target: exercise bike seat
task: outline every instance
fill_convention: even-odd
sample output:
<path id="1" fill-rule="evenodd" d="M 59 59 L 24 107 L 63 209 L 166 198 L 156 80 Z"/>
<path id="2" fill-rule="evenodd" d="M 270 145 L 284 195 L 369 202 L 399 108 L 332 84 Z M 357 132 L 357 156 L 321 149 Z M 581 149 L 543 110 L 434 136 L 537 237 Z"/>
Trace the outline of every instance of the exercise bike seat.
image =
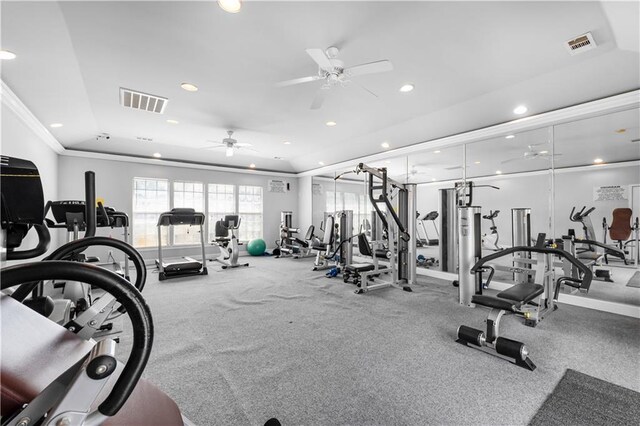
<path id="1" fill-rule="evenodd" d="M 0 308 L 2 325 L 1 334 L 2 343 L 0 373 L 2 378 L 1 389 L 1 414 L 4 419 L 20 409 L 25 404 L 30 402 L 47 386 L 61 374 L 85 356 L 93 346 L 90 342 L 80 338 L 63 327 L 42 316 L 8 296 L 0 296 Z M 113 426 L 136 425 L 183 425 L 183 419 L 179 409 L 173 400 L 152 384 L 141 379 L 123 407 L 115 416 L 109 418 L 103 425 Z"/>

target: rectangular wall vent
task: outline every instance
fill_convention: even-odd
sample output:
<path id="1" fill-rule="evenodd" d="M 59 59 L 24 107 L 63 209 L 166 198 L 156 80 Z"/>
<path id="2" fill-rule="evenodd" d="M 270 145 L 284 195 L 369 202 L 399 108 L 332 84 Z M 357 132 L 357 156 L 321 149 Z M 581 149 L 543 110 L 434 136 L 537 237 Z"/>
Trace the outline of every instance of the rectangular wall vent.
<path id="1" fill-rule="evenodd" d="M 125 107 L 135 109 L 161 114 L 163 114 L 165 108 L 168 101 L 168 99 L 162 97 L 144 93 L 124 88 L 120 88 L 120 104 Z"/>
<path id="2" fill-rule="evenodd" d="M 565 45 L 571 55 L 575 55 L 596 48 L 597 46 L 593 37 L 591 33 L 587 33 L 566 42 Z"/>

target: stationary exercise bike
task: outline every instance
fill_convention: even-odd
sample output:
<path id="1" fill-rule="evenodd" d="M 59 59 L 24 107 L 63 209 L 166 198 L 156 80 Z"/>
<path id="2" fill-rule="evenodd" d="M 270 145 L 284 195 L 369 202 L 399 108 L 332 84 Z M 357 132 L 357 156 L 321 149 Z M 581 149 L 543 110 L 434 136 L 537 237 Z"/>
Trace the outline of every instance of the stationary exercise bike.
<path id="1" fill-rule="evenodd" d="M 238 261 L 240 243 L 234 231 L 238 230 L 240 226 L 241 220 L 238 215 L 227 215 L 222 219 L 217 221 L 215 225 L 215 238 L 213 242 L 220 250 L 220 254 L 216 260 L 222 264 L 222 269 L 241 267 L 248 267 L 250 263 L 239 264 Z M 231 237 L 228 236 L 230 232 Z"/>
<path id="2" fill-rule="evenodd" d="M 492 211 L 490 209 L 489 215 L 483 215 L 483 218 L 491 221 L 490 233 L 483 235 L 482 239 L 482 243 L 483 247 L 490 250 L 497 251 L 503 250 L 503 248 L 498 245 L 499 237 L 496 224 L 494 220 L 499 214 L 500 210 Z"/>

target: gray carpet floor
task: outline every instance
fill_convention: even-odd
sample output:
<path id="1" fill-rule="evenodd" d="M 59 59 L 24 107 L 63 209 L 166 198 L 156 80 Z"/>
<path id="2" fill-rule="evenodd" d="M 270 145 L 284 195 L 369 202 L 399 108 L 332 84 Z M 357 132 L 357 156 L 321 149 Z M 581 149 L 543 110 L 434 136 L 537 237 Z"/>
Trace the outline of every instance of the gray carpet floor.
<path id="1" fill-rule="evenodd" d="M 157 282 L 157 274 L 151 272 L 144 293 L 154 315 L 155 343 L 145 376 L 174 398 L 188 418 L 199 425 L 259 425 L 271 417 L 278 417 L 284 425 L 324 425 L 527 424 L 569 368 L 635 390 L 640 390 L 640 320 L 563 304 L 536 328 L 525 327 L 516 317 L 504 317 L 501 329 L 504 336 L 525 342 L 538 369 L 530 373 L 503 360 L 456 343 L 454 334 L 461 323 L 481 329 L 488 311 L 458 306 L 456 289 L 448 283 L 422 277 L 411 294 L 392 287 L 362 295 L 353 294 L 354 286 L 337 279 L 325 279 L 323 272 L 311 272 L 311 259 L 250 258 L 251 267 L 223 271 L 214 263 L 208 275 Z M 124 334 L 120 354 L 128 354 L 130 338 Z"/>
<path id="2" fill-rule="evenodd" d="M 583 426 L 620 425 L 637 426 L 640 421 L 640 393 L 569 369 L 552 393 L 532 420 L 529 426 L 554 426 L 577 425 Z"/>

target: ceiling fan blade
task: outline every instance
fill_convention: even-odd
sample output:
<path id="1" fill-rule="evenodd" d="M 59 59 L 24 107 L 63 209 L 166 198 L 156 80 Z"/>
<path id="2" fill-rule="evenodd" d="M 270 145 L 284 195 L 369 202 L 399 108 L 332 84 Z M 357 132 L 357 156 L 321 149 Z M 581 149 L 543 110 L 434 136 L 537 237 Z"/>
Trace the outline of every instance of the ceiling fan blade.
<path id="1" fill-rule="evenodd" d="M 344 73 L 350 76 L 355 76 L 376 73 L 385 72 L 393 70 L 393 66 L 391 62 L 386 60 L 379 61 L 363 64 L 351 67 L 344 70 Z"/>
<path id="2" fill-rule="evenodd" d="M 373 92 L 364 86 L 358 83 L 354 83 L 366 92 L 373 96 L 373 97 L 378 98 L 378 95 Z"/>
<path id="3" fill-rule="evenodd" d="M 446 167 L 445 170 L 451 170 L 462 169 L 462 166 L 449 166 L 451 167 Z"/>
<path id="4" fill-rule="evenodd" d="M 318 64 L 320 68 L 326 71 L 330 71 L 334 68 L 323 50 L 315 48 L 316 49 L 306 49 L 307 54 Z"/>
<path id="5" fill-rule="evenodd" d="M 252 146 L 252 144 L 244 142 L 240 143 L 235 143 L 234 146 L 239 147 L 248 147 Z"/>
<path id="6" fill-rule="evenodd" d="M 311 76 L 305 77 L 279 82 L 274 85 L 277 87 L 285 87 L 293 85 L 299 84 L 316 81 L 320 79 L 321 79 L 321 77 L 317 75 L 315 76 Z"/>
<path id="7" fill-rule="evenodd" d="M 315 96 L 310 107 L 313 110 L 321 108 L 322 104 L 323 104 L 325 99 L 326 89 L 322 88 L 317 91 Z"/>
<path id="8" fill-rule="evenodd" d="M 502 161 L 501 160 L 501 164 L 504 164 L 516 161 L 519 161 L 526 160 L 526 157 L 516 157 L 518 158 L 513 158 Z"/>

